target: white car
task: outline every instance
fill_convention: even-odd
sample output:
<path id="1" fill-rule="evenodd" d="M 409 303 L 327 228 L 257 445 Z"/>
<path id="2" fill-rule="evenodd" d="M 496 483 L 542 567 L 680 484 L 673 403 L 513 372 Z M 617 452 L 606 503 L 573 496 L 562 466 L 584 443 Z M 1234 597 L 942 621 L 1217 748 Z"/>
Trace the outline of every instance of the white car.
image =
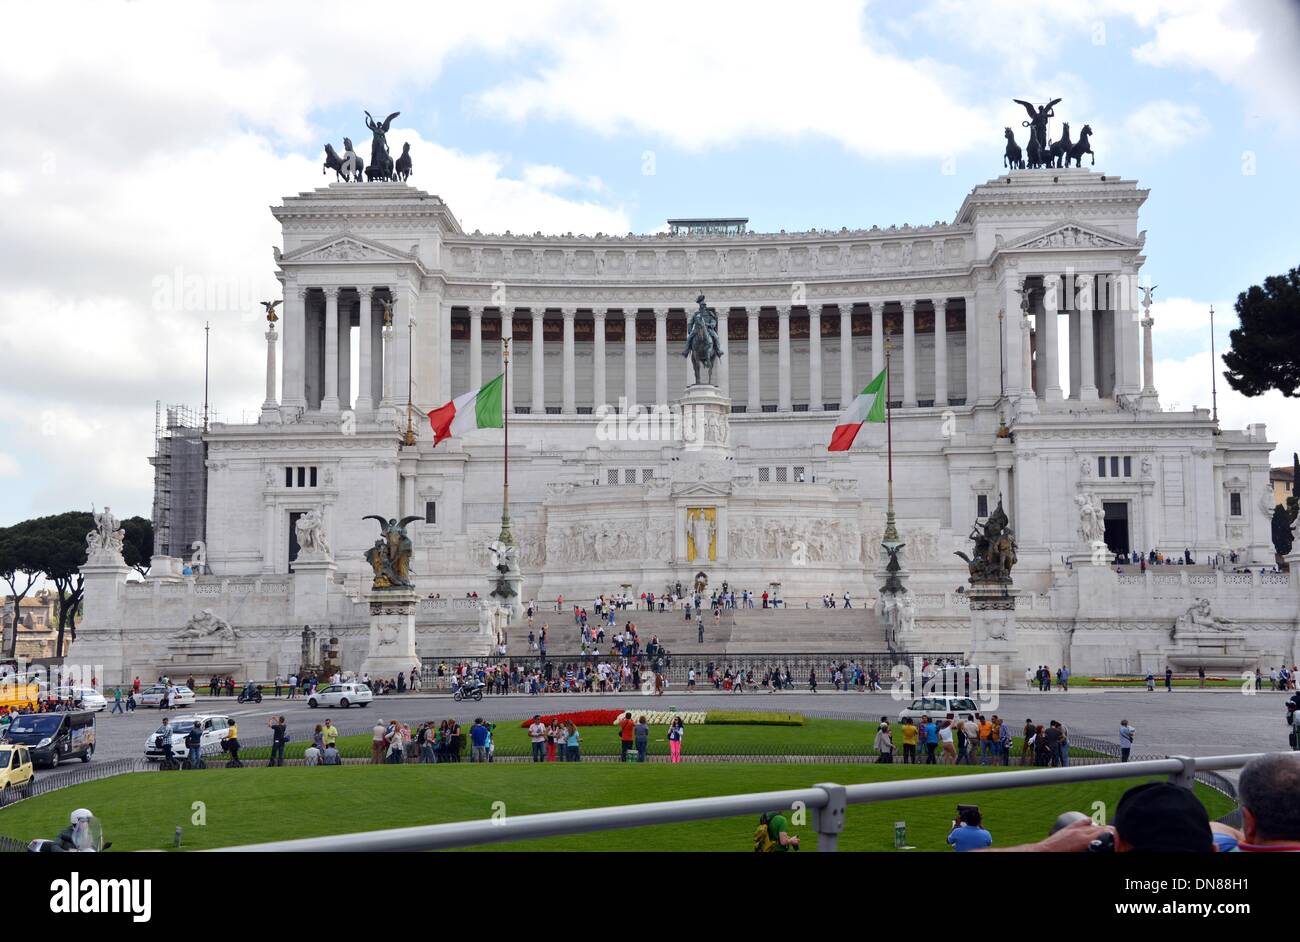
<path id="1" fill-rule="evenodd" d="M 968 697 L 933 695 L 914 699 L 909 706 L 898 714 L 899 722 L 908 717 L 915 721 L 926 715 L 937 721 L 946 718 L 948 713 L 953 713 L 956 719 L 963 720 L 968 718 L 973 719 L 979 708 L 974 700 Z"/>
<path id="2" fill-rule="evenodd" d="M 178 719 L 167 726 L 171 734 L 172 755 L 180 762 L 188 756 L 188 748 L 185 743 L 185 738 L 193 726 L 198 724 L 202 730 L 202 740 L 201 749 L 204 756 L 214 755 L 221 751 L 221 742 L 230 736 L 231 719 L 224 715 L 198 714 Z M 158 738 L 165 728 L 161 726 L 147 735 L 145 746 L 145 758 L 149 761 L 160 761 L 166 752 L 158 745 Z"/>
<path id="3" fill-rule="evenodd" d="M 56 698 L 80 701 L 82 709 L 94 712 L 101 712 L 107 708 L 108 703 L 105 697 L 98 691 L 88 686 L 71 686 L 58 688 L 55 694 Z"/>
<path id="4" fill-rule="evenodd" d="M 339 683 L 316 689 L 307 699 L 308 707 L 315 708 L 320 706 L 337 707 L 345 709 L 353 705 L 367 707 L 373 700 L 373 693 L 367 685 L 358 683 Z"/>
<path id="5" fill-rule="evenodd" d="M 142 707 L 153 707 L 161 709 L 166 707 L 166 696 L 167 686 L 162 684 L 154 684 L 143 688 L 137 699 L 138 705 Z M 182 685 L 175 685 L 175 696 L 173 700 L 173 707 L 195 706 L 195 694 L 189 687 Z"/>

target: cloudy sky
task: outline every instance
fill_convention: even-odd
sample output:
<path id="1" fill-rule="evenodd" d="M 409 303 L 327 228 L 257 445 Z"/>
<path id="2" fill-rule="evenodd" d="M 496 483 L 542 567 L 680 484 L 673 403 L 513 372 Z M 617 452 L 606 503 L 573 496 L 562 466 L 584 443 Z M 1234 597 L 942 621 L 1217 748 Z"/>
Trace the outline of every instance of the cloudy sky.
<path id="1" fill-rule="evenodd" d="M 999 173 L 1003 129 L 1024 117 L 1009 99 L 1064 97 L 1057 114 L 1093 126 L 1098 171 L 1135 178 L 1152 190 L 1141 225 L 1148 230 L 1146 282 L 1157 284 L 1156 379 L 1165 407 L 1210 404 L 1209 306 L 1215 307 L 1218 351 L 1226 349 L 1236 293 L 1300 262 L 1294 215 L 1300 203 L 1300 16 L 1292 0 L 1081 0 L 1056 4 L 978 0 L 739 2 L 513 2 L 411 5 L 390 16 L 319 0 L 313 3 L 38 3 L 9 8 L 0 83 L 0 523 L 108 502 L 120 517 L 151 512 L 154 402 L 202 404 L 203 323 L 212 323 L 213 406 L 228 421 L 256 414 L 263 391 L 264 345 L 254 303 L 277 292 L 270 251 L 278 236 L 267 206 L 321 183 L 321 144 L 366 140 L 362 111 L 402 113 L 389 140 L 412 143 L 418 185 L 445 198 L 467 230 L 646 232 L 674 215 L 743 215 L 760 231 L 949 221 L 969 188 Z M 1300 445 L 1295 405 L 1276 394 L 1246 401 L 1218 383 L 1224 426 L 1266 421 L 1283 464 Z M 206 286 L 202 299 L 171 290 L 189 279 Z"/>

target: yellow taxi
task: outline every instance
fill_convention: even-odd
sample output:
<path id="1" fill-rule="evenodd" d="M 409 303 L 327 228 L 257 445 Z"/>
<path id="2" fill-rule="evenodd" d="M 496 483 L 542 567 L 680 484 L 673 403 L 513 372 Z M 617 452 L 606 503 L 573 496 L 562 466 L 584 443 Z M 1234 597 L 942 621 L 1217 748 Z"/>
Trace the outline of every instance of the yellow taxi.
<path id="1" fill-rule="evenodd" d="M 19 794 L 26 794 L 34 781 L 33 765 L 29 751 L 26 746 L 6 743 L 0 743 L 0 806 L 5 805 Z"/>

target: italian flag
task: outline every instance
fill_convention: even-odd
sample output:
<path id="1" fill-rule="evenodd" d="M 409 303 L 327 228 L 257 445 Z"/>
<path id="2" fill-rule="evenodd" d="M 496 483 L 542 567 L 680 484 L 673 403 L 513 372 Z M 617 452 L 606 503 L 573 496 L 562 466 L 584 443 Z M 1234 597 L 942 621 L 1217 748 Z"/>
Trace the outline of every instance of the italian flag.
<path id="1" fill-rule="evenodd" d="M 840 415 L 835 426 L 828 451 L 846 451 L 850 449 L 862 425 L 867 422 L 882 423 L 886 421 L 886 398 L 887 370 L 882 370 L 849 405 Z"/>
<path id="2" fill-rule="evenodd" d="M 428 414 L 435 437 L 435 446 L 443 440 L 453 436 L 462 436 L 471 431 L 484 428 L 503 428 L 504 413 L 503 392 L 504 374 L 501 374 L 478 390 L 466 393 Z"/>

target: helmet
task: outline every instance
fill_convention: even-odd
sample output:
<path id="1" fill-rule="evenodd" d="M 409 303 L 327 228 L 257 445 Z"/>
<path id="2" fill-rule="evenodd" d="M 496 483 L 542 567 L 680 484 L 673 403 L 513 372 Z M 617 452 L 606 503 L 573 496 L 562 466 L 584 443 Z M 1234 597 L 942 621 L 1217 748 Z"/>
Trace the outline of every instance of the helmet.
<path id="1" fill-rule="evenodd" d="M 80 808 L 71 812 L 70 819 L 70 824 L 74 825 L 84 820 L 89 820 L 93 818 L 93 813 L 88 809 Z"/>

